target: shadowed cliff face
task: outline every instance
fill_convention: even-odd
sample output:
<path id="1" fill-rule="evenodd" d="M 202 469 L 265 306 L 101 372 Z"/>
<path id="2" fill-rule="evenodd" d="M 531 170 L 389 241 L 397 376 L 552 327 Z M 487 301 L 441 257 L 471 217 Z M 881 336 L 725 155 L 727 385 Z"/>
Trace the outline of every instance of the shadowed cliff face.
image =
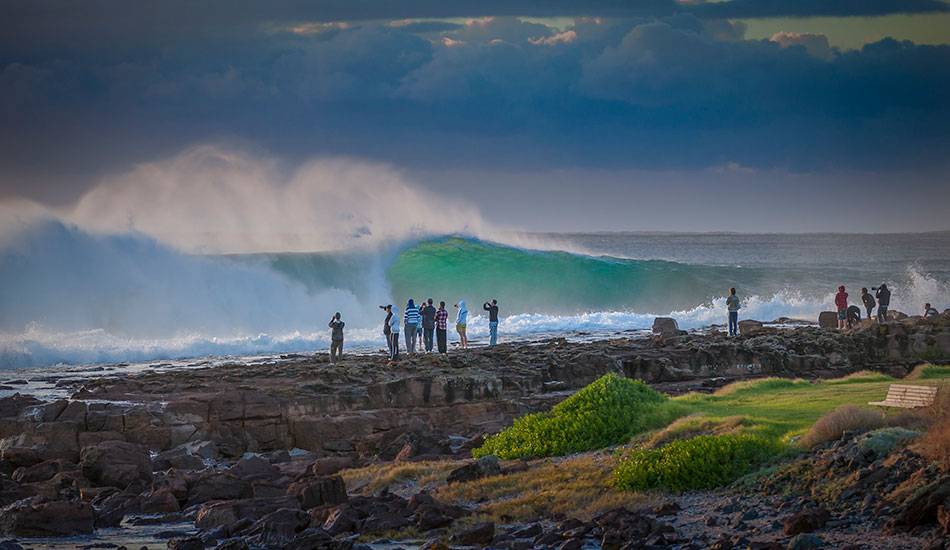
<path id="1" fill-rule="evenodd" d="M 471 437 L 500 429 L 519 416 L 545 409 L 608 372 L 641 379 L 666 392 L 708 391 L 734 380 L 766 376 L 813 378 L 837 377 L 865 369 L 883 370 L 901 376 L 922 357 L 950 357 L 950 318 L 943 316 L 931 320 L 873 325 L 845 335 L 812 327 L 784 329 L 747 325 L 745 337 L 730 340 L 720 334 L 659 336 L 654 339 L 620 339 L 578 344 L 554 339 L 537 345 L 502 345 L 453 354 L 445 359 L 432 355 L 407 358 L 389 366 L 382 357 L 350 356 L 341 364 L 331 365 L 322 357 L 255 365 L 238 365 L 99 379 L 76 388 L 72 399 L 45 403 L 24 395 L 0 400 L 0 442 L 5 457 L 26 463 L 55 458 L 75 459 L 83 447 L 111 440 L 127 440 L 160 452 L 189 442 L 212 441 L 226 457 L 252 452 L 299 448 L 326 454 L 357 451 L 372 457 L 399 434 L 412 433 L 416 443 L 426 438 L 445 441 L 448 436 Z M 432 444 L 428 451 L 449 452 L 450 445 Z M 416 444 L 415 454 L 427 450 Z"/>

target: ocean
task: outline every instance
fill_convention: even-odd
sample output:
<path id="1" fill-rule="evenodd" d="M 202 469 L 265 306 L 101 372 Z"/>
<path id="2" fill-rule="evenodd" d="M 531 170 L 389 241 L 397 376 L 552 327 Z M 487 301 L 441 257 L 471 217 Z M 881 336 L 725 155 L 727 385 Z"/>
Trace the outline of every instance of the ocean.
<path id="1" fill-rule="evenodd" d="M 402 312 L 408 298 L 444 300 L 454 321 L 454 304 L 465 299 L 470 310 L 469 333 L 477 342 L 487 336 L 487 318 L 480 304 L 497 298 L 501 310 L 500 339 L 566 333 L 648 329 L 656 316 L 672 316 L 686 329 L 726 323 L 724 300 L 730 287 L 736 287 L 742 304 L 740 318 L 769 321 L 783 316 L 815 322 L 820 311 L 832 309 L 837 285 L 846 285 L 852 303 L 859 305 L 860 288 L 887 283 L 893 294 L 890 309 L 918 315 L 927 301 L 941 311 L 950 305 L 950 232 L 915 234 L 859 234 L 503 233 L 481 238 L 463 235 L 424 236 L 330 252 L 300 253 L 204 254 L 182 252 L 144 234 L 94 234 L 58 221 L 34 225 L 0 244 L 0 369 L 131 363 L 305 352 L 329 348 L 329 319 L 338 310 L 346 324 L 346 348 L 372 350 L 385 347 L 381 331 L 384 314 L 377 306 L 392 303 Z M 450 342 L 458 339 L 450 329 Z"/>

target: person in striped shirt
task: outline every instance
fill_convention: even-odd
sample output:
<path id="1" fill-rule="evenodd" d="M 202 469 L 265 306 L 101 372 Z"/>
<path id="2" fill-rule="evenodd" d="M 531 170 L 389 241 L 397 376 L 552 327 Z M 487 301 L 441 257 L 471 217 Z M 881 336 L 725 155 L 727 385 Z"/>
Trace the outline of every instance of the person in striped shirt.
<path id="1" fill-rule="evenodd" d="M 437 311 L 435 315 L 436 336 L 439 353 L 445 356 L 447 353 L 447 324 L 448 314 L 445 308 L 445 301 L 440 301 L 439 309 Z"/>
<path id="2" fill-rule="evenodd" d="M 407 349 L 407 354 L 415 354 L 416 334 L 420 319 L 419 309 L 414 303 L 413 299 L 409 299 L 406 308 L 404 319 L 404 330 Z"/>

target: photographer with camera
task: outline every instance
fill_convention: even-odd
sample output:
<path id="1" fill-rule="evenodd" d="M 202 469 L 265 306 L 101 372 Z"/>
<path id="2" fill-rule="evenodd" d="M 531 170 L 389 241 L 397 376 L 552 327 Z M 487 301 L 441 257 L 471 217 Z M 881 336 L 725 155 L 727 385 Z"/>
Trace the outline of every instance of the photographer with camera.
<path id="1" fill-rule="evenodd" d="M 498 311 L 497 300 L 492 299 L 491 302 L 486 301 L 483 305 L 483 309 L 489 312 L 490 345 L 491 347 L 497 344 Z"/>
<path id="2" fill-rule="evenodd" d="M 891 294 L 886 284 L 881 284 L 880 287 L 872 287 L 871 290 L 876 292 L 876 296 L 878 304 L 878 311 L 877 315 L 879 323 L 885 323 L 887 320 L 887 312 L 889 304 L 889 301 Z"/>

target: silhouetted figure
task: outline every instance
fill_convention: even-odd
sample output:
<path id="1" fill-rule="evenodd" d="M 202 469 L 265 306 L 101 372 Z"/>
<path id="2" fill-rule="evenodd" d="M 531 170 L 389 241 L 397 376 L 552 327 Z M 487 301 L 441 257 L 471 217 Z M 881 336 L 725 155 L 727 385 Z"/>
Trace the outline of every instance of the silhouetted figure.
<path id="1" fill-rule="evenodd" d="M 870 319 L 872 318 L 872 312 L 876 304 L 874 297 L 868 292 L 867 288 L 861 288 L 861 298 L 864 305 L 867 311 L 867 318 Z"/>
<path id="2" fill-rule="evenodd" d="M 496 345 L 497 341 L 498 317 L 498 311 L 497 300 L 494 299 L 490 302 L 486 301 L 483 305 L 483 309 L 489 312 L 490 345 L 491 346 Z"/>
<path id="3" fill-rule="evenodd" d="M 328 324 L 328 327 L 332 329 L 330 349 L 330 359 L 331 363 L 335 363 L 338 360 L 342 360 L 343 350 L 343 346 L 344 336 L 343 331 L 345 324 L 341 319 L 341 314 L 337 311 Z"/>
<path id="4" fill-rule="evenodd" d="M 886 284 L 881 284 L 880 287 L 872 287 L 871 290 L 876 291 L 876 295 L 878 306 L 878 310 L 877 315 L 879 323 L 885 323 L 887 320 L 887 310 L 888 310 L 891 293 L 888 289 Z"/>
<path id="5" fill-rule="evenodd" d="M 728 324 L 729 336 L 738 336 L 738 312 L 741 307 L 738 297 L 736 295 L 736 288 L 730 288 L 730 295 L 726 301 L 728 312 Z"/>

